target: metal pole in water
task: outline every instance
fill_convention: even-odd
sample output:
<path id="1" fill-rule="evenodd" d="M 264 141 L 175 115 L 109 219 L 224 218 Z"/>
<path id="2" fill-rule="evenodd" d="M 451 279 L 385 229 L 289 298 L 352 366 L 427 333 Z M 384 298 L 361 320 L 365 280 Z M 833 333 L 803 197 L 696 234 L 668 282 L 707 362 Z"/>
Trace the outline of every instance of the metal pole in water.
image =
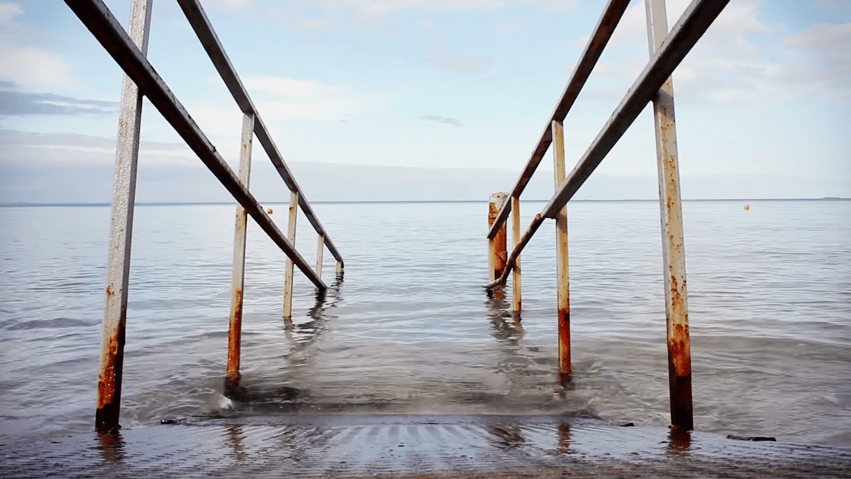
<path id="1" fill-rule="evenodd" d="M 96 416 L 95 421 L 96 429 L 103 431 L 117 428 L 119 421 L 121 388 L 122 382 L 128 290 L 136 180 L 142 107 L 142 97 L 135 83 L 125 74 L 123 81 L 116 159 L 115 164 L 107 270 L 106 293 Z M 129 36 L 145 56 L 147 50 L 150 24 L 152 0 L 133 0 L 129 24 Z"/>
<path id="2" fill-rule="evenodd" d="M 513 271 L 513 308 L 515 312 L 520 312 L 522 304 L 521 277 L 521 262 L 520 257 L 518 254 Z M 515 248 L 521 241 L 520 206 L 520 202 L 518 197 L 512 195 L 513 240 L 513 244 Z"/>
<path id="3" fill-rule="evenodd" d="M 324 235 L 320 234 L 318 237 L 318 246 L 316 258 L 316 273 L 321 279 L 323 263 L 324 247 Z"/>
<path id="4" fill-rule="evenodd" d="M 242 204 L 237 203 L 236 208 L 233 260 L 232 287 L 232 301 L 229 320 L 228 349 L 228 356 L 226 382 L 226 391 L 235 391 L 238 386 L 241 348 L 241 331 L 244 281 L 247 214 Z M 243 119 L 240 154 L 239 181 L 247 188 L 249 187 L 254 123 L 254 114 L 244 114 Z"/>
<path id="5" fill-rule="evenodd" d="M 283 316 L 287 324 L 291 324 L 292 306 L 292 297 L 294 274 L 294 262 L 288 257 L 286 261 L 285 292 L 284 297 Z M 298 201 L 299 195 L 297 191 L 292 191 L 289 212 L 288 240 L 295 246 L 296 228 L 296 224 L 298 209 Z"/>
<path id="6" fill-rule="evenodd" d="M 572 370 L 571 363 L 569 287 L 567 216 L 567 206 L 563 206 L 555 218 L 556 233 L 557 297 L 558 307 L 559 371 L 562 377 L 562 382 L 569 380 Z M 563 122 L 553 120 L 551 124 L 553 144 L 554 179 L 556 190 L 566 177 L 564 145 Z"/>
<path id="7" fill-rule="evenodd" d="M 489 239 L 489 281 L 492 282 L 501 276 L 506 265 L 507 257 L 507 253 L 506 226 L 503 224 L 493 238 Z M 490 196 L 488 221 L 489 227 L 492 227 L 507 198 L 506 193 L 495 193 Z"/>
<path id="8" fill-rule="evenodd" d="M 659 184 L 665 288 L 669 381 L 671 417 L 671 426 L 684 430 L 693 430 L 692 382 L 686 287 L 685 260 L 675 121 L 672 82 L 670 76 L 654 98 L 654 116 Z M 660 47 L 668 34 L 665 0 L 645 0 L 650 56 Z"/>

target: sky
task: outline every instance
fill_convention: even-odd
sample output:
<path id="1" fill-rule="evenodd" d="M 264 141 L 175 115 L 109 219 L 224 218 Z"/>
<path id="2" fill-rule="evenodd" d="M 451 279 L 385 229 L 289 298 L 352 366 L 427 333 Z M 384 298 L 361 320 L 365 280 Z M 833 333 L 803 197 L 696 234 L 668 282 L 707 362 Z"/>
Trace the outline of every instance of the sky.
<path id="1" fill-rule="evenodd" d="M 605 0 L 202 0 L 202 5 L 283 156 L 310 201 L 402 200 L 486 200 L 491 192 L 511 190 L 537 142 L 606 3 Z M 729 198 L 733 199 L 851 197 L 851 0 L 732 0 L 673 75 L 683 199 Z M 110 202 L 122 72 L 62 0 L 0 1 L 0 203 L 105 203 Z M 232 168 L 237 170 L 241 115 L 174 0 L 154 0 L 148 59 Z M 643 1 L 633 1 L 574 107 L 565 120 L 567 166 L 570 170 L 608 119 L 649 59 Z M 148 102 L 144 106 L 137 198 L 138 202 L 229 201 L 229 195 Z M 579 199 L 650 199 L 658 197 L 653 122 L 648 106 L 575 197 Z M 259 144 L 255 143 L 250 187 L 260 201 L 287 201 L 288 193 Z M 549 151 L 523 198 L 548 200 L 553 191 L 551 155 Z M 111 0 L 104 2 L 124 26 L 129 16 L 130 0 Z M 673 26 L 689 2 L 668 0 L 669 26 Z"/>

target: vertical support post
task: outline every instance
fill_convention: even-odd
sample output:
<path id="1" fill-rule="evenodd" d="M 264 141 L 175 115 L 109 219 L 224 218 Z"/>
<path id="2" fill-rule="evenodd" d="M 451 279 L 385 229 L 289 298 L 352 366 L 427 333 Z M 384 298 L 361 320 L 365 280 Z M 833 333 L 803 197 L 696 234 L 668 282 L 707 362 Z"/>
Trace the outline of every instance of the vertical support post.
<path id="1" fill-rule="evenodd" d="M 569 380 L 572 373 L 571 360 L 569 282 L 568 236 L 567 231 L 567 205 L 560 210 L 555 219 L 556 229 L 557 300 L 558 306 L 559 370 L 563 383 Z M 554 169 L 554 179 L 556 190 L 566 177 L 564 147 L 563 123 L 559 121 L 553 121 L 551 125 Z"/>
<path id="2" fill-rule="evenodd" d="M 245 260 L 247 214 L 241 204 L 237 203 L 236 208 L 233 259 L 232 286 L 232 300 L 229 321 L 227 373 L 226 378 L 226 391 L 235 391 L 238 386 L 241 349 L 241 332 Z M 254 125 L 254 114 L 244 114 L 243 119 L 241 138 L 239 175 L 240 182 L 248 189 L 250 180 L 251 159 Z"/>
<path id="3" fill-rule="evenodd" d="M 682 218 L 672 81 L 669 77 L 654 100 L 654 117 L 659 183 L 665 290 L 670 402 L 672 426 L 683 430 L 693 430 L 692 389 L 690 347 L 686 287 L 685 259 Z M 645 0 L 649 48 L 651 57 L 661 45 L 668 33 L 665 4 L 664 0 Z"/>
<path id="4" fill-rule="evenodd" d="M 294 274 L 294 262 L 288 257 L 286 261 L 285 292 L 284 297 L 283 316 L 287 323 L 290 324 L 292 312 L 292 298 Z M 289 212 L 288 240 L 295 246 L 296 234 L 296 224 L 298 209 L 298 200 L 299 196 L 297 191 L 292 191 Z"/>
<path id="5" fill-rule="evenodd" d="M 318 246 L 316 258 L 316 273 L 321 279 L 323 262 L 324 248 L 324 235 L 320 234 L 318 237 Z"/>
<path id="6" fill-rule="evenodd" d="M 520 312 L 522 304 L 521 271 L 521 262 L 520 257 L 518 254 L 513 272 L 513 308 L 515 312 Z M 518 197 L 512 196 L 513 239 L 513 244 L 516 249 L 521 240 L 520 207 L 520 202 Z"/>
<path id="7" fill-rule="evenodd" d="M 502 275 L 507 262 L 507 250 L 506 227 L 504 224 L 495 236 L 489 240 L 489 281 L 492 282 Z M 500 192 L 490 195 L 489 207 L 488 226 L 491 228 L 496 219 L 507 198 L 505 193 Z"/>
<path id="8" fill-rule="evenodd" d="M 118 428 L 123 367 L 133 220 L 135 201 L 135 193 L 142 106 L 142 96 L 134 82 L 125 75 L 123 80 L 116 159 L 115 164 L 106 283 L 106 292 L 95 426 L 97 430 L 104 431 Z M 134 0 L 132 4 L 128 30 L 131 38 L 143 54 L 147 52 L 152 0 Z"/>

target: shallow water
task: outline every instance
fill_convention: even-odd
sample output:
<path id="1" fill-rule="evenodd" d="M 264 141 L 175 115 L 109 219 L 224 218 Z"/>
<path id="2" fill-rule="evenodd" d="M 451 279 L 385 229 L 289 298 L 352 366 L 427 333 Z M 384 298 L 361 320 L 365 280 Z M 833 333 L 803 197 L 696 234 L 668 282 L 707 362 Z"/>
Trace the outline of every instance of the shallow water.
<path id="1" fill-rule="evenodd" d="M 572 202 L 569 213 L 573 382 L 566 390 L 558 384 L 556 359 L 554 233 L 547 222 L 522 255 L 524 312 L 516 319 L 508 302 L 486 296 L 486 203 L 317 204 L 313 207 L 346 261 L 345 278 L 335 283 L 333 258 L 326 251 L 323 277 L 331 288 L 319 303 L 312 285 L 296 270 L 293 328 L 286 328 L 281 318 L 284 257 L 253 223 L 249 226 L 242 354 L 242 398 L 222 396 L 226 356 L 234 208 L 228 205 L 141 206 L 136 209 L 121 423 L 127 428 L 157 424 L 163 419 L 194 421 L 233 416 L 263 424 L 289 413 L 406 414 L 573 414 L 651 426 L 668 425 L 667 369 L 658 204 L 654 202 Z M 851 201 L 751 201 L 747 212 L 742 201 L 684 202 L 689 307 L 693 357 L 695 429 L 724 434 L 774 436 L 783 441 L 851 447 L 851 232 Z M 109 216 L 109 207 L 2 207 L 0 338 L 1 441 L 10 442 L 89 430 L 93 427 Z M 314 261 L 316 237 L 303 217 L 297 242 L 309 263 Z M 526 223 L 544 204 L 525 202 L 521 207 Z M 276 222 L 286 224 L 286 205 L 272 205 Z"/>

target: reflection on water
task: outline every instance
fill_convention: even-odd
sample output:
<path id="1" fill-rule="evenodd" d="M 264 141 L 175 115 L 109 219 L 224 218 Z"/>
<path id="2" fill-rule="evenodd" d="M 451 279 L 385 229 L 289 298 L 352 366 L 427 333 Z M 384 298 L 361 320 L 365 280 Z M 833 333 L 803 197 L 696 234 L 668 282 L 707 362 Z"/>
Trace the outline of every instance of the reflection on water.
<path id="1" fill-rule="evenodd" d="M 512 449 L 520 447 L 526 442 L 523 436 L 521 428 L 519 425 L 493 425 L 488 428 L 488 431 L 491 435 L 489 442 L 495 446 L 504 449 Z"/>
<path id="2" fill-rule="evenodd" d="M 104 431 L 96 432 L 96 436 L 99 443 L 98 448 L 102 454 L 102 458 L 105 463 L 121 463 L 124 459 L 124 447 L 125 445 L 119 430 L 114 430 L 108 432 Z"/>
<path id="3" fill-rule="evenodd" d="M 243 435 L 240 427 L 236 426 L 227 428 L 225 442 L 231 446 L 233 450 L 233 455 L 238 461 L 242 461 L 246 458 L 246 454 L 243 442 Z"/>
<path id="4" fill-rule="evenodd" d="M 566 424 L 562 423 L 557 426 L 558 439 L 557 444 L 558 446 L 556 450 L 560 453 L 565 454 L 572 454 L 573 452 L 571 449 L 570 426 Z"/>
<path id="5" fill-rule="evenodd" d="M 688 456 L 691 445 L 691 431 L 688 431 L 672 427 L 669 430 L 669 438 L 668 453 L 672 455 L 683 456 Z"/>

